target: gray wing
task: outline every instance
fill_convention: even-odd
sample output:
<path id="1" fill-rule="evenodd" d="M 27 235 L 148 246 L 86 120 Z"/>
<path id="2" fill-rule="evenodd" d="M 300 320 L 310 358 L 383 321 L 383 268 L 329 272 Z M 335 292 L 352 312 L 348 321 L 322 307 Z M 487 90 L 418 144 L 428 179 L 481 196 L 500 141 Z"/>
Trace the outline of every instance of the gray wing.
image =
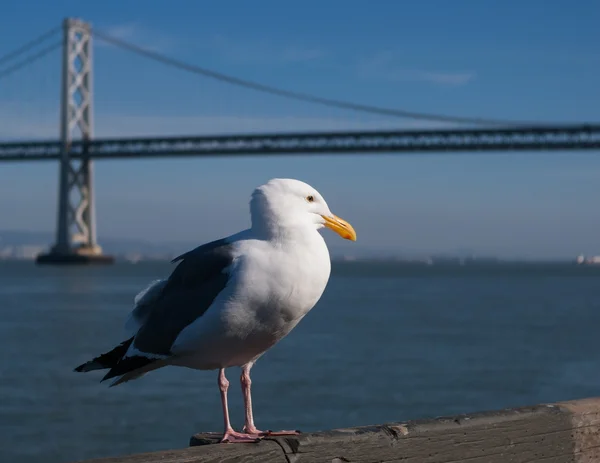
<path id="1" fill-rule="evenodd" d="M 129 348 L 134 349 L 131 354 L 126 353 L 108 372 L 101 381 L 121 376 L 112 386 L 136 377 L 136 372 L 148 371 L 162 357 L 171 355 L 171 346 L 182 330 L 205 313 L 219 293 L 227 284 L 230 275 L 225 270 L 233 261 L 233 244 L 226 239 L 221 239 L 201 246 L 176 258 L 173 262 L 181 261 L 168 279 L 153 283 L 139 298 L 138 304 L 132 313 L 131 319 L 135 324 L 142 322 Z"/>
<path id="2" fill-rule="evenodd" d="M 133 347 L 144 353 L 163 355 L 171 355 L 170 348 L 181 331 L 204 314 L 217 296 L 226 286 L 230 275 L 224 271 L 233 262 L 232 245 L 225 238 L 198 247 L 174 259 L 173 262 L 180 261 L 158 294 L 145 309 L 147 313 L 145 320 L 134 338 Z"/>

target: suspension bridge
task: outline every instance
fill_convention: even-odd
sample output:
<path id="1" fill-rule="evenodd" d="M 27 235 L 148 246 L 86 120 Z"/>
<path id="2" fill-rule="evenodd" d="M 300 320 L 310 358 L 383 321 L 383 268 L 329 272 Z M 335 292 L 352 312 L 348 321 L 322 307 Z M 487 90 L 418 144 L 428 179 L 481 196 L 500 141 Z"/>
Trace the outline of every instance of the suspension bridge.
<path id="1" fill-rule="evenodd" d="M 53 29 L 0 58 L 0 79 L 13 74 L 57 49 L 62 49 L 59 127 L 60 138 L 55 140 L 16 140 L 0 142 L 0 162 L 59 161 L 59 181 L 56 241 L 48 253 L 38 256 L 36 262 L 55 264 L 90 263 L 111 263 L 113 258 L 104 254 L 97 242 L 93 178 L 93 160 L 135 158 L 202 156 L 312 155 L 317 154 L 471 152 L 585 150 L 598 150 L 600 146 L 600 124 L 590 123 L 545 125 L 526 121 L 510 121 L 429 114 L 367 105 L 332 99 L 286 90 L 234 77 L 184 62 L 125 41 L 96 29 L 82 20 L 69 18 L 59 27 Z M 181 70 L 238 87 L 279 97 L 341 110 L 389 117 L 469 125 L 465 128 L 419 130 L 400 130 L 391 128 L 319 131 L 220 134 L 173 136 L 94 138 L 93 38 L 141 56 Z M 49 40 L 49 45 L 30 55 L 25 54 Z M 50 41 L 62 32 L 61 40 Z M 22 56 L 26 57 L 12 64 L 7 64 Z"/>

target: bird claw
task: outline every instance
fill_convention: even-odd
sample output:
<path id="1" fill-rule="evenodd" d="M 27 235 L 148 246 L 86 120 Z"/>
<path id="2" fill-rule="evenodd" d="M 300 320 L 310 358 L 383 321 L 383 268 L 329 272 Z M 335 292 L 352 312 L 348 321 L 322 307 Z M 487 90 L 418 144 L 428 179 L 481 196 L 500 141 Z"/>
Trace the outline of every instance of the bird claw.
<path id="1" fill-rule="evenodd" d="M 238 432 L 231 430 L 233 431 L 226 431 L 223 436 L 220 442 L 223 443 L 256 443 L 263 439 L 262 437 L 256 434 L 242 433 Z"/>

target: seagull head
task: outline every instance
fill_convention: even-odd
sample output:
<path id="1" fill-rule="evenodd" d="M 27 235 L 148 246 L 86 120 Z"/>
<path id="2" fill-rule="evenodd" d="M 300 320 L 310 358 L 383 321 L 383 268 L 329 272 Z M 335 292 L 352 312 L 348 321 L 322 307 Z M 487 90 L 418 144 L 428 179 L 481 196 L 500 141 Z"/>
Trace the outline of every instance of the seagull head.
<path id="1" fill-rule="evenodd" d="M 356 241 L 356 233 L 354 229 L 349 223 L 332 213 L 322 195 L 313 187 L 301 181 L 293 179 L 281 179 L 277 178 L 270 181 L 254 190 L 250 204 L 250 209 L 253 229 L 260 229 L 267 232 L 280 234 L 284 233 L 288 234 L 295 230 L 302 230 L 307 228 L 317 230 L 325 227 L 330 229 L 345 239 Z"/>

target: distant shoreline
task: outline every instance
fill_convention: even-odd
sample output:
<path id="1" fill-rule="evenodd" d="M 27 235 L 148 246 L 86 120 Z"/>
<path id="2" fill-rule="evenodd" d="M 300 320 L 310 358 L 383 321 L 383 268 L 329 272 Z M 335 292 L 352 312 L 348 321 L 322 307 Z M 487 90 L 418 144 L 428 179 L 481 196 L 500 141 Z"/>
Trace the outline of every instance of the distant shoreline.
<path id="1" fill-rule="evenodd" d="M 388 251 L 379 248 L 367 249 L 363 248 L 357 249 L 338 248 L 330 246 L 331 259 L 336 262 L 355 262 L 392 263 L 411 266 L 431 266 L 450 265 L 455 266 L 525 264 L 576 264 L 578 259 L 581 266 L 598 266 L 596 262 L 581 261 L 583 256 L 563 257 L 542 257 L 538 258 L 518 257 L 503 258 L 488 254 L 481 254 L 471 250 L 441 251 Z M 152 242 L 143 240 L 123 239 L 104 237 L 101 243 L 104 252 L 116 257 L 118 262 L 168 262 L 174 257 L 198 245 L 198 243 L 180 242 Z M 37 255 L 47 251 L 55 236 L 49 232 L 36 232 L 17 230 L 0 230 L 0 261 L 33 261 Z"/>
<path id="2" fill-rule="evenodd" d="M 442 258 L 407 259 L 396 257 L 385 258 L 381 257 L 332 256 L 332 263 L 337 264 L 390 264 L 395 266 L 418 267 L 491 267 L 552 265 L 583 267 L 600 267 L 600 264 L 590 263 L 579 263 L 574 259 L 570 260 L 566 259 L 498 259 L 486 258 L 482 259 Z M 116 254 L 115 259 L 115 264 L 139 264 L 154 263 L 158 264 L 171 262 L 172 257 L 158 257 L 138 255 L 134 258 Z M 36 256 L 20 257 L 8 257 L 0 257 L 0 263 L 34 262 Z"/>

